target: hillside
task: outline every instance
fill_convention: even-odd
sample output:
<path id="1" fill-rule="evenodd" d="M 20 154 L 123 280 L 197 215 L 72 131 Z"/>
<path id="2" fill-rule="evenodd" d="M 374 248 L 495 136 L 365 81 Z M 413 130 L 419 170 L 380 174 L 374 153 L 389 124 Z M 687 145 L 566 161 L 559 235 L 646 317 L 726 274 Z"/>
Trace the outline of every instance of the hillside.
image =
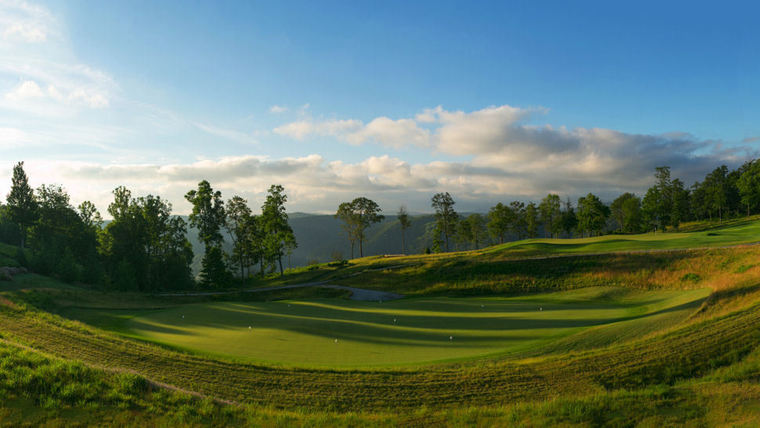
<path id="1" fill-rule="evenodd" d="M 329 215 L 295 213 L 290 216 L 289 223 L 295 234 L 298 246 L 285 262 L 287 267 L 305 266 L 314 262 L 323 263 L 338 258 L 351 259 L 351 247 L 340 221 Z M 365 255 L 400 254 L 402 250 L 400 226 L 395 216 L 386 216 L 384 220 L 368 229 L 364 250 Z M 434 220 L 432 215 L 411 216 L 412 225 L 406 232 L 407 253 L 413 254 L 422 252 L 431 245 L 431 239 L 424 233 Z M 195 255 L 192 269 L 198 273 L 203 252 L 203 247 L 194 228 L 189 228 L 188 237 L 193 246 Z M 359 256 L 358 243 L 355 249 L 355 257 Z M 226 235 L 228 249 L 230 241 Z"/>
<path id="2" fill-rule="evenodd" d="M 318 280 L 402 293 L 408 297 L 395 302 L 348 302 L 342 294 L 319 288 L 216 296 L 165 297 L 89 290 L 30 274 L 0 285 L 0 398 L 6 400 L 0 411 L 5 420 L 71 421 L 108 424 L 129 421 L 136 425 L 230 424 L 347 426 L 440 425 L 597 426 L 758 425 L 760 413 L 760 247 L 753 245 L 760 235 L 760 221 L 749 221 L 685 233 L 612 236 L 574 240 L 527 240 L 479 250 L 446 254 L 352 260 L 348 265 L 296 269 L 266 285 Z M 298 362 L 292 350 L 278 362 L 244 358 L 242 346 L 257 334 L 270 335 L 255 351 L 275 357 L 281 348 L 277 341 L 288 340 L 319 363 Z M 383 365 L 350 367 L 315 353 L 326 347 L 349 363 L 353 353 L 386 353 L 376 357 Z M 216 352 L 197 350 L 197 338 L 218 336 L 224 332 L 233 336 L 214 345 Z M 429 362 L 429 352 L 444 352 Z M 78 412 L 86 405 L 93 413 Z"/>

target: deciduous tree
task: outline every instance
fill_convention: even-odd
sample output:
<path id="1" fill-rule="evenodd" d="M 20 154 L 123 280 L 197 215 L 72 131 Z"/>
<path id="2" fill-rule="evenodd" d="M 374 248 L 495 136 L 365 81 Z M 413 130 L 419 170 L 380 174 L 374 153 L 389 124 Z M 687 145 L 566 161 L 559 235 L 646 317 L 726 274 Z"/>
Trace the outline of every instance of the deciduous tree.
<path id="1" fill-rule="evenodd" d="M 267 197 L 262 207 L 262 213 L 261 217 L 264 235 L 264 245 L 266 258 L 272 263 L 276 258 L 279 265 L 280 273 L 282 276 L 284 272 L 282 262 L 282 256 L 291 251 L 298 246 L 292 229 L 288 223 L 288 217 L 285 206 L 287 199 L 283 186 L 279 185 L 273 185 L 269 188 Z"/>
<path id="2" fill-rule="evenodd" d="M 544 226 L 544 232 L 546 236 L 551 237 L 558 235 L 561 230 L 561 209 L 560 211 L 561 201 L 558 195 L 554 194 L 550 194 L 544 197 L 539 205 L 539 209 L 541 220 Z"/>
<path id="3" fill-rule="evenodd" d="M 459 216 L 454 209 L 455 202 L 449 193 L 445 192 L 446 193 L 437 193 L 432 198 L 432 206 L 435 211 L 435 214 L 437 230 L 444 238 L 444 242 L 446 251 L 449 251 L 449 239 L 454 233 Z"/>
<path id="4" fill-rule="evenodd" d="M 229 281 L 229 274 L 226 269 L 222 248 L 223 238 L 221 231 L 226 221 L 226 214 L 223 199 L 220 191 L 214 191 L 209 182 L 203 179 L 198 185 L 198 189 L 189 191 L 185 196 L 186 200 L 192 204 L 193 208 L 189 218 L 190 224 L 198 230 L 199 237 L 205 248 L 201 274 L 201 284 L 205 287 L 224 287 Z"/>
<path id="5" fill-rule="evenodd" d="M 411 221 L 408 213 L 405 206 L 401 205 L 397 214 L 397 218 L 399 222 L 400 227 L 402 236 L 402 253 L 406 254 L 406 246 L 405 241 L 406 231 L 411 225 Z"/>
<path id="6" fill-rule="evenodd" d="M 603 231 L 608 217 L 610 213 L 609 208 L 595 195 L 590 192 L 587 196 L 579 198 L 578 203 L 578 228 L 583 233 L 588 233 L 589 236 L 598 235 Z"/>
<path id="7" fill-rule="evenodd" d="M 340 204 L 336 213 L 335 217 L 343 220 L 350 239 L 352 238 L 359 243 L 360 253 L 360 257 L 363 257 L 363 243 L 366 237 L 365 232 L 372 224 L 377 223 L 383 220 L 384 216 L 379 213 L 382 211 L 377 203 L 372 200 L 365 197 L 358 197 L 348 204 L 348 202 Z M 353 256 L 353 244 L 352 246 L 352 258 Z"/>

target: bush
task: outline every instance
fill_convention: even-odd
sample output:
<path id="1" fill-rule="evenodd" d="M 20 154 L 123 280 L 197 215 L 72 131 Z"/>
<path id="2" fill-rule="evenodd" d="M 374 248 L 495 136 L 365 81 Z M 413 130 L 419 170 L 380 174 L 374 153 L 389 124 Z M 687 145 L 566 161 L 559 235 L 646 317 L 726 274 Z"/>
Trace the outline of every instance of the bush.
<path id="1" fill-rule="evenodd" d="M 77 263 L 70 248 L 67 247 L 64 251 L 62 256 L 57 265 L 56 272 L 65 282 L 71 283 L 79 280 L 83 269 L 81 265 Z"/>
<path id="2" fill-rule="evenodd" d="M 16 259 L 20 266 L 29 268 L 29 262 L 27 258 L 26 253 L 22 248 L 18 247 L 16 251 L 15 259 Z"/>
<path id="3" fill-rule="evenodd" d="M 142 394 L 148 391 L 149 386 L 148 382 L 144 377 L 130 373 L 122 373 L 117 376 L 116 382 L 118 391 L 123 394 L 134 396 Z"/>

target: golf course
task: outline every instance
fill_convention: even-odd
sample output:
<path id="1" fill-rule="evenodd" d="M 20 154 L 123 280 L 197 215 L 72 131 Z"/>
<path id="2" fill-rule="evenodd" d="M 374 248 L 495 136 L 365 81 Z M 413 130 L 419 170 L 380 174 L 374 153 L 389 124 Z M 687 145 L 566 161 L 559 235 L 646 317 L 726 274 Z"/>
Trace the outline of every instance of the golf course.
<path id="1" fill-rule="evenodd" d="M 641 292 L 602 288 L 510 298 L 420 298 L 379 303 L 342 300 L 281 301 L 254 303 L 217 303 L 195 304 L 156 311 L 131 318 L 124 324 L 128 332 L 141 338 L 207 354 L 250 361 L 301 366 L 338 367 L 361 366 L 382 366 L 455 360 L 535 350 L 548 343 L 591 328 L 603 329 L 608 324 L 635 321 L 641 324 L 652 323 L 664 316 L 671 320 L 688 316 L 709 295 L 709 290 Z"/>
<path id="2" fill-rule="evenodd" d="M 21 274 L 0 286 L 0 393 L 6 401 L 0 416 L 11 425 L 21 421 L 75 420 L 85 424 L 165 424 L 340 425 L 474 424 L 559 425 L 679 424 L 696 420 L 708 425 L 726 420 L 752 427 L 760 414 L 760 247 L 753 245 L 760 234 L 760 221 L 754 218 L 719 225 L 709 224 L 687 232 L 598 237 L 572 240 L 533 239 L 472 251 L 398 257 L 369 257 L 342 264 L 321 264 L 255 282 L 245 289 L 206 293 L 147 293 L 99 291 L 35 274 Z M 396 294 L 393 300 L 352 300 L 349 286 Z M 2 256 L 11 259 L 14 249 L 2 246 Z M 87 414 L 73 410 L 84 403 L 92 409 Z"/>

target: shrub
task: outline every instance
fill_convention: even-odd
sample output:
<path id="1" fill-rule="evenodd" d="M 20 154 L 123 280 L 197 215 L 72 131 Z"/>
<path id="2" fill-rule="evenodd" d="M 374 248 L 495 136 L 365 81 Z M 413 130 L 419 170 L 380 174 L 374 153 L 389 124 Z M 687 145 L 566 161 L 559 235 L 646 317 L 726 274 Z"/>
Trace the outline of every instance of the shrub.
<path id="1" fill-rule="evenodd" d="M 149 385 L 148 381 L 144 377 L 130 373 L 122 373 L 117 376 L 116 381 L 117 388 L 120 393 L 127 395 L 139 395 L 148 391 Z"/>
<path id="2" fill-rule="evenodd" d="M 26 253 L 22 248 L 18 247 L 16 251 L 16 254 L 15 258 L 19 265 L 25 267 L 29 267 L 29 262 L 27 258 Z"/>
<path id="3" fill-rule="evenodd" d="M 76 261 L 71 250 L 67 247 L 64 252 L 56 267 L 56 271 L 63 281 L 71 283 L 79 280 L 81 276 L 82 268 Z"/>

